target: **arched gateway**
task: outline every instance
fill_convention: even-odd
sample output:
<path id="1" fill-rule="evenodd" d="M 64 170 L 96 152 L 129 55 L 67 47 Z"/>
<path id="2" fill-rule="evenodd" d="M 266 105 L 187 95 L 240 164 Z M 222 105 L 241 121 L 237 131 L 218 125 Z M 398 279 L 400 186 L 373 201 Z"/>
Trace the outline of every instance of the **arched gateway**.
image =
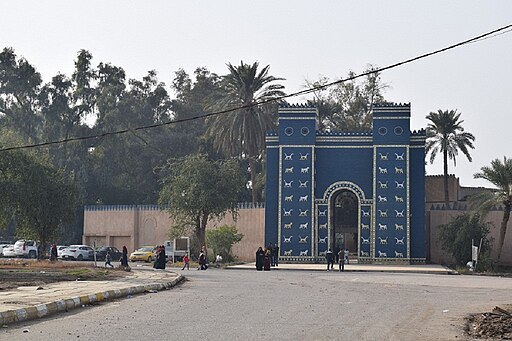
<path id="1" fill-rule="evenodd" d="M 268 133 L 266 138 L 267 150 L 266 206 L 265 219 L 265 245 L 278 243 L 280 247 L 280 259 L 285 261 L 308 262 L 323 261 L 327 249 L 347 248 L 354 254 L 358 255 L 359 262 L 425 262 L 425 182 L 424 177 L 425 131 L 410 132 L 410 105 L 385 104 L 373 108 L 373 131 L 329 132 L 317 131 L 317 109 L 298 105 L 279 107 L 279 125 L 277 133 Z"/>

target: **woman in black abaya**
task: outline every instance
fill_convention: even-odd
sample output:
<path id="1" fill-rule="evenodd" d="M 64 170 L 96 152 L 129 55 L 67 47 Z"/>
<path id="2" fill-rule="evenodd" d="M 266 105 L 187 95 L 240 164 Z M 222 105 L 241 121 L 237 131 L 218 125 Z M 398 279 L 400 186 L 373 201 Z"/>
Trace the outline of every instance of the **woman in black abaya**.
<path id="1" fill-rule="evenodd" d="M 264 258 L 265 254 L 262 248 L 263 247 L 259 247 L 256 253 L 256 268 L 258 271 L 262 271 L 264 263 Z"/>

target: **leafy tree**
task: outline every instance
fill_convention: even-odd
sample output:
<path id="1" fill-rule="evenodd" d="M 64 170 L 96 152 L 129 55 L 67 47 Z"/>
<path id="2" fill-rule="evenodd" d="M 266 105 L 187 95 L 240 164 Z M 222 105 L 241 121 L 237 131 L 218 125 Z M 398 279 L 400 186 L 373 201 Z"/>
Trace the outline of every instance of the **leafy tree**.
<path id="1" fill-rule="evenodd" d="M 246 64 L 242 61 L 238 67 L 228 63 L 227 65 L 230 73 L 222 77 L 221 90 L 213 94 L 208 109 L 217 111 L 242 107 L 242 108 L 213 117 L 209 122 L 209 126 L 206 134 L 212 141 L 215 148 L 229 156 L 234 156 L 247 159 L 249 163 L 253 203 L 257 202 L 258 196 L 255 188 L 257 173 L 257 163 L 260 162 L 265 143 L 265 132 L 272 129 L 276 123 L 276 103 L 258 104 L 258 103 L 278 98 L 286 94 L 283 91 L 284 87 L 276 82 L 284 79 L 269 75 L 269 64 L 258 71 L 259 65 L 257 61 L 252 65 Z"/>
<path id="2" fill-rule="evenodd" d="M 206 231 L 206 239 L 209 247 L 213 249 L 214 255 L 220 254 L 224 260 L 229 262 L 233 260 L 233 257 L 231 253 L 232 246 L 242 240 L 243 236 L 242 234 L 239 234 L 235 226 L 230 226 L 224 225 L 214 229 Z"/>
<path id="3" fill-rule="evenodd" d="M 479 212 L 484 217 L 488 214 L 491 209 L 496 206 L 503 205 L 503 216 L 500 228 L 497 253 L 497 265 L 500 265 L 501 255 L 504 243 L 509 219 L 512 206 L 512 160 L 504 156 L 503 163 L 498 159 L 493 160 L 490 166 L 485 166 L 481 168 L 481 172 L 474 174 L 474 179 L 485 179 L 497 187 L 493 190 L 485 190 L 478 193 L 470 198 L 471 206 Z"/>
<path id="4" fill-rule="evenodd" d="M 443 154 L 444 174 L 444 193 L 446 207 L 449 203 L 448 174 L 448 159 L 452 159 L 456 167 L 456 160 L 459 150 L 465 155 L 470 162 L 472 161 L 468 148 L 474 149 L 473 143 L 475 139 L 474 135 L 468 132 L 465 132 L 462 126 L 463 120 L 460 120 L 461 113 L 457 113 L 456 110 L 445 110 L 447 111 L 438 110 L 438 112 L 431 112 L 426 118 L 430 121 L 427 127 L 426 133 L 427 137 L 426 148 L 426 152 L 430 154 L 430 161 L 432 164 L 439 152 Z"/>
<path id="5" fill-rule="evenodd" d="M 175 76 L 171 87 L 177 97 L 171 101 L 171 106 L 173 113 L 173 119 L 180 120 L 203 116 L 207 113 L 205 109 L 209 99 L 213 93 L 219 90 L 220 77 L 214 73 L 212 73 L 205 68 L 199 67 L 194 72 L 193 79 L 182 69 L 175 72 Z M 205 119 L 196 119 L 196 120 L 175 124 L 168 129 L 173 139 L 172 145 L 176 146 L 174 158 L 182 157 L 199 152 L 207 155 L 213 159 L 221 158 L 212 147 L 210 141 L 204 137 L 206 129 Z"/>
<path id="6" fill-rule="evenodd" d="M 39 240 L 44 247 L 48 241 L 53 240 L 58 237 L 65 225 L 70 223 L 74 220 L 77 201 L 77 189 L 71 176 L 67 175 L 61 170 L 57 169 L 45 158 L 38 158 L 26 153 L 15 151 L 13 152 L 3 152 L 0 162 L 0 191 L 3 195 L 0 201 L 0 211 L 4 213 L 0 215 L 4 224 L 14 217 L 17 223 L 17 235 L 27 238 Z"/>
<path id="7" fill-rule="evenodd" d="M 163 180 L 163 186 L 160 192 L 159 204 L 168 207 L 168 211 L 177 224 L 192 226 L 201 245 L 205 245 L 205 233 L 208 220 L 214 218 L 222 218 L 228 211 L 235 215 L 237 211 L 237 198 L 243 182 L 239 165 L 234 160 L 222 161 L 210 161 L 205 156 L 197 155 L 192 155 L 174 162 L 170 161 L 163 171 L 168 173 Z"/>
<path id="8" fill-rule="evenodd" d="M 308 102 L 317 107 L 319 114 L 319 129 L 338 130 L 371 130 L 372 126 L 372 116 L 371 111 L 374 104 L 384 102 L 383 93 L 388 86 L 382 81 L 379 73 L 373 73 L 366 76 L 361 83 L 355 80 L 343 82 L 327 88 L 316 90 L 314 93 L 314 98 Z M 328 77 L 321 77 L 315 81 L 306 80 L 306 87 L 311 88 L 321 86 L 332 82 Z M 350 71 L 347 78 L 355 76 L 354 72 Z M 371 64 L 365 72 L 373 70 Z"/>
<path id="9" fill-rule="evenodd" d="M 24 141 L 37 142 L 39 133 L 41 128 L 42 120 L 38 107 L 38 95 L 40 90 L 41 76 L 31 64 L 26 59 L 17 57 L 12 48 L 4 48 L 0 54 L 0 125 L 14 130 L 22 135 Z"/>
<path id="10" fill-rule="evenodd" d="M 443 249 L 451 253 L 458 265 L 465 265 L 468 261 L 472 259 L 472 251 L 471 246 L 472 240 L 479 242 L 482 238 L 482 248 L 479 252 L 484 256 L 488 253 L 490 246 L 487 237 L 489 230 L 489 223 L 483 223 L 480 219 L 479 215 L 472 215 L 466 213 L 453 218 L 451 222 L 440 226 L 440 239 Z"/>

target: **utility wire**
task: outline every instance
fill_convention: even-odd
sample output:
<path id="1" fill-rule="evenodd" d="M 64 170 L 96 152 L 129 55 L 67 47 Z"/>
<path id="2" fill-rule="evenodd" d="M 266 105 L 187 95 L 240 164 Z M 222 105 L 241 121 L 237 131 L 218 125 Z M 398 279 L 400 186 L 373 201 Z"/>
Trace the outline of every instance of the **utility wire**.
<path id="1" fill-rule="evenodd" d="M 404 65 L 422 59 L 471 43 L 477 42 L 503 34 L 508 33 L 512 31 L 512 24 L 510 24 L 499 28 L 464 41 L 424 54 L 393 64 L 384 67 L 373 69 L 369 71 L 349 77 L 321 85 L 306 89 L 286 95 L 271 99 L 264 100 L 245 105 L 205 114 L 182 119 L 175 120 L 130 128 L 114 131 L 80 137 L 74 137 L 58 140 L 25 145 L 8 147 L 0 149 L 0 152 L 22 149 L 26 149 L 66 143 L 76 141 L 80 141 L 122 134 L 130 132 L 155 128 L 215 116 L 268 103 L 280 101 L 284 99 L 307 94 L 349 81 L 373 74 L 378 73 Z"/>

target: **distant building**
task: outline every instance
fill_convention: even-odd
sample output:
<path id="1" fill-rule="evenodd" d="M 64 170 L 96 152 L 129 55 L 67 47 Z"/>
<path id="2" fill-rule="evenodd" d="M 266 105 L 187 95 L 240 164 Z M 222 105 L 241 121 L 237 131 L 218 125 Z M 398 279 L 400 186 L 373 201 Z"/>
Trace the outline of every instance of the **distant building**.
<path id="1" fill-rule="evenodd" d="M 317 131 L 317 109 L 304 106 L 290 106 L 280 107 L 278 132 L 266 134 L 267 160 L 265 229 L 265 245 L 278 242 L 282 260 L 302 262 L 322 260 L 329 247 L 334 251 L 345 247 L 357 254 L 360 262 L 426 262 L 425 218 L 425 130 L 410 132 L 410 104 L 384 104 L 373 107 L 373 131 Z"/>

